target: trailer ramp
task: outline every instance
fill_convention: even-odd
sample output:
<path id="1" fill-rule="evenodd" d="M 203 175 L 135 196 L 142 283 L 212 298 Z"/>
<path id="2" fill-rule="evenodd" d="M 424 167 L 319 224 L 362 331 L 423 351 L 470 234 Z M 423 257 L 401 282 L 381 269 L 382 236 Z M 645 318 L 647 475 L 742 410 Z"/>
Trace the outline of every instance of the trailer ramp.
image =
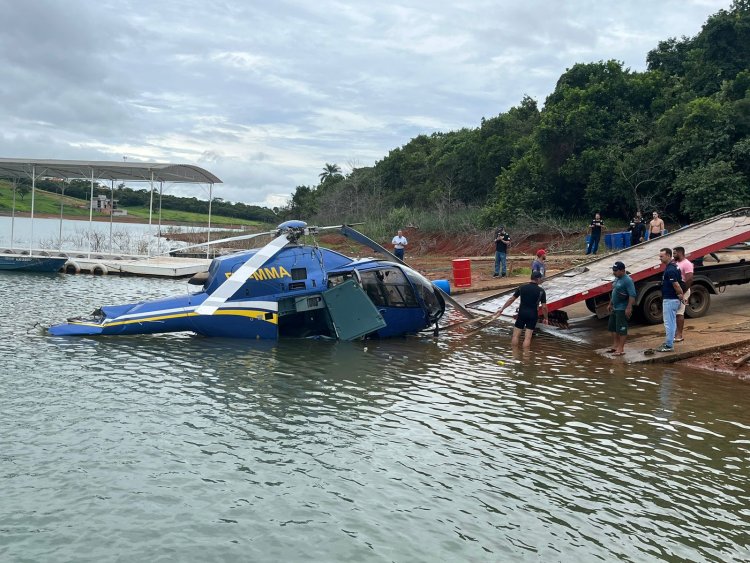
<path id="1" fill-rule="evenodd" d="M 668 234 L 593 260 L 546 278 L 542 285 L 546 292 L 548 310 L 553 311 L 610 292 L 615 278 L 612 272 L 614 261 L 622 261 L 634 282 L 647 278 L 665 269 L 659 260 L 659 249 L 666 247 L 673 248 L 679 246 L 685 247 L 687 259 L 694 260 L 732 245 L 750 240 L 750 207 L 737 209 L 685 227 Z M 467 304 L 468 309 L 475 309 L 494 314 L 512 297 L 515 290 L 510 290 Z M 519 302 L 518 300 L 504 311 L 503 316 L 511 317 L 517 313 Z"/>

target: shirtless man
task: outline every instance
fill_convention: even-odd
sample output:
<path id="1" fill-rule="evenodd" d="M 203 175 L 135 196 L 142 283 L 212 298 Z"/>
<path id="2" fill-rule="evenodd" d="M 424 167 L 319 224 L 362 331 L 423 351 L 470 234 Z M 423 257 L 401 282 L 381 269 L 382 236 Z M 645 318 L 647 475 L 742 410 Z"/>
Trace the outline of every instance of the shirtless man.
<path id="1" fill-rule="evenodd" d="M 653 217 L 649 224 L 649 240 L 655 238 L 662 236 L 663 232 L 665 228 L 664 221 L 660 218 L 658 213 L 655 210 L 652 215 Z"/>

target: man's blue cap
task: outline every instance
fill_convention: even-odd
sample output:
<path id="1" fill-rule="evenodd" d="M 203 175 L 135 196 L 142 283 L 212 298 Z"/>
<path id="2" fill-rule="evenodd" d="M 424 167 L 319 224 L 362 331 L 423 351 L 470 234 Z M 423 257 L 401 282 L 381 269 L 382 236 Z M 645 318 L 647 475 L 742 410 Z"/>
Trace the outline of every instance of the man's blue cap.
<path id="1" fill-rule="evenodd" d="M 612 268 L 613 271 L 624 270 L 626 269 L 626 267 L 624 263 L 620 261 L 616 261 L 618 262 L 615 262 Z"/>

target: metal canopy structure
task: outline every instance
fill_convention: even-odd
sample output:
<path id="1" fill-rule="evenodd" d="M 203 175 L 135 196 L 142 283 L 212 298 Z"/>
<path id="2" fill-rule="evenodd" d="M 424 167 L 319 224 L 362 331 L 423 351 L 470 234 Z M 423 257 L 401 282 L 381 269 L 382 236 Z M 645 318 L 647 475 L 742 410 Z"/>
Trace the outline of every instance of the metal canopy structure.
<path id="1" fill-rule="evenodd" d="M 23 177 L 48 177 L 65 179 L 108 180 L 215 184 L 223 181 L 206 170 L 197 166 L 182 164 L 143 162 L 94 161 L 24 159 L 0 158 L 0 179 L 15 179 Z"/>
<path id="2" fill-rule="evenodd" d="M 61 179 L 65 181 L 77 179 L 90 181 L 90 200 L 89 225 L 93 220 L 94 185 L 96 180 L 109 180 L 114 194 L 114 181 L 149 182 L 151 195 L 149 207 L 149 231 L 151 230 L 153 207 L 154 183 L 158 182 L 160 186 L 159 194 L 161 202 L 161 193 L 164 182 L 209 184 L 208 237 L 210 243 L 212 191 L 214 183 L 222 183 L 221 179 L 204 169 L 193 165 L 181 164 L 142 162 L 56 160 L 23 158 L 19 159 L 7 158 L 0 158 L 0 178 L 16 181 L 21 178 L 30 178 L 32 182 L 30 255 L 32 253 L 35 189 L 37 179 L 48 178 Z M 112 214 L 110 214 L 110 254 L 112 247 Z M 13 221 L 11 231 L 11 247 L 13 244 Z M 161 207 L 159 217 L 159 230 L 161 225 Z M 62 231 L 62 207 L 61 209 L 61 233 Z M 208 258 L 210 246 L 207 250 Z"/>

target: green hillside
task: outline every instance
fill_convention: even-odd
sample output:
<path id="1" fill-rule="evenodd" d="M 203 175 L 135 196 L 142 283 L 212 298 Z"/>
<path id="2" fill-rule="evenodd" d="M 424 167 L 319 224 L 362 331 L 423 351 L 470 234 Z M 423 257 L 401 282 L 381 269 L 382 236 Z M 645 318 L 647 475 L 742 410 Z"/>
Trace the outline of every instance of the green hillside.
<path id="1" fill-rule="evenodd" d="M 60 194 L 37 189 L 35 193 L 34 209 L 36 215 L 52 215 L 59 216 L 61 200 Z M 205 214 L 184 211 L 162 209 L 162 221 L 174 222 L 187 225 L 191 224 L 206 225 L 209 217 Z M 63 214 L 65 218 L 89 218 L 89 206 L 87 200 L 64 196 L 63 201 Z M 261 222 L 211 214 L 211 225 L 222 226 L 242 225 L 251 226 L 268 226 Z M 0 181 L 0 214 L 10 214 L 13 207 L 13 194 L 10 182 Z M 16 211 L 22 213 L 29 213 L 31 208 L 31 194 L 29 191 L 22 199 L 20 193 L 16 194 Z M 148 207 L 127 207 L 128 217 L 148 220 L 149 212 Z M 157 217 L 158 210 L 155 209 L 153 218 Z M 102 217 L 102 214 L 94 213 L 94 217 Z"/>

